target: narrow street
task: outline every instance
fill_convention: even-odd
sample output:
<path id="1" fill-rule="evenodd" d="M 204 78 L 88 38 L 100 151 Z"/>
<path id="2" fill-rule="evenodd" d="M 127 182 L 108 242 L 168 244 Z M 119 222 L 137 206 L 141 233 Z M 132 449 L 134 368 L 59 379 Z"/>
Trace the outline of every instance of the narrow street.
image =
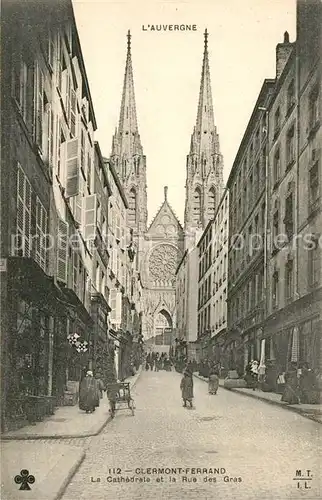
<path id="1" fill-rule="evenodd" d="M 261 499 L 279 500 L 303 498 L 311 500 L 320 498 L 321 492 L 319 456 L 321 426 L 290 411 L 221 389 L 215 397 L 207 394 L 207 384 L 194 378 L 195 408 L 191 410 L 182 407 L 181 394 L 179 389 L 180 375 L 175 372 L 159 372 L 143 372 L 132 393 L 137 407 L 134 418 L 128 411 L 119 412 L 114 420 L 106 426 L 102 433 L 89 441 L 85 460 L 67 488 L 62 500 L 91 499 L 103 500 L 168 499 Z M 298 470 L 307 476 L 307 469 L 312 480 L 294 480 Z M 138 479 L 126 481 L 126 477 Z M 178 468 L 174 472 L 167 469 Z"/>

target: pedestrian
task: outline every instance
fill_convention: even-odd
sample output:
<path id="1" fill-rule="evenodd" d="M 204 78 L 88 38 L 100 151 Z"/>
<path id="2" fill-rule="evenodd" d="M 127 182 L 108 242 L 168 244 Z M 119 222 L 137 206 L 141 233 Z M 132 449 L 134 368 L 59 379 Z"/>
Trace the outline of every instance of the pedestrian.
<path id="1" fill-rule="evenodd" d="M 193 380 L 191 371 L 185 370 L 183 374 L 183 376 L 181 380 L 180 387 L 182 393 L 183 405 L 185 407 L 187 406 L 187 402 L 189 402 L 191 409 L 193 405 L 192 401 L 193 399 Z"/>
<path id="2" fill-rule="evenodd" d="M 297 366 L 297 362 L 291 362 L 290 366 L 285 374 L 285 381 L 286 383 L 283 395 L 282 396 L 281 401 L 286 402 L 289 404 L 299 404 L 298 389 Z"/>
<path id="3" fill-rule="evenodd" d="M 258 361 L 254 360 L 255 361 L 252 361 L 250 370 L 253 381 L 253 390 L 254 392 L 258 385 L 258 371 L 259 365 Z"/>
<path id="4" fill-rule="evenodd" d="M 80 384 L 79 399 L 79 408 L 87 413 L 91 413 L 95 411 L 95 407 L 98 406 L 99 402 L 97 386 L 97 383 L 93 376 L 93 372 L 89 369 Z"/>
<path id="5" fill-rule="evenodd" d="M 95 376 L 96 381 L 98 390 L 99 392 L 99 398 L 102 399 L 103 397 L 103 391 L 107 390 L 106 389 L 105 386 L 101 377 L 101 373 L 99 372 L 97 372 Z"/>
<path id="6" fill-rule="evenodd" d="M 299 391 L 300 399 L 301 403 L 306 404 L 314 404 L 318 402 L 317 394 L 318 392 L 316 385 L 316 377 L 314 371 L 309 368 L 309 364 L 307 362 L 303 362 L 301 369 L 301 373 L 299 379 Z"/>
<path id="7" fill-rule="evenodd" d="M 216 395 L 219 385 L 219 371 L 217 367 L 211 367 L 209 371 L 208 391 L 210 395 Z"/>

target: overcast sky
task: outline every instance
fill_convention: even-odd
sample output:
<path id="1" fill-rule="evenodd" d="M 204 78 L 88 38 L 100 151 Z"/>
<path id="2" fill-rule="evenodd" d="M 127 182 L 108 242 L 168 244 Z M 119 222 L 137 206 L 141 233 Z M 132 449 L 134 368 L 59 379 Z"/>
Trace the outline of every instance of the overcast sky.
<path id="1" fill-rule="evenodd" d="M 129 28 L 132 34 L 132 54 L 138 121 L 142 144 L 147 158 L 148 210 L 150 222 L 163 200 L 163 185 L 169 185 L 168 198 L 180 221 L 183 222 L 185 192 L 186 156 L 189 152 L 190 138 L 196 120 L 203 51 L 203 34 L 206 27 L 209 33 L 209 54 L 215 121 L 220 138 L 221 151 L 224 157 L 224 180 L 226 181 L 243 134 L 264 78 L 275 77 L 275 47 L 283 38 L 284 31 L 289 31 L 291 41 L 295 40 L 295 0 L 197 0 L 181 1 L 131 0 L 126 2 L 106 0 L 72 0 L 98 126 L 96 136 L 104 156 L 110 155 L 112 134 L 118 122 L 126 56 L 126 33 Z M 197 24 L 197 31 L 165 32 L 142 31 L 142 24 Z"/>

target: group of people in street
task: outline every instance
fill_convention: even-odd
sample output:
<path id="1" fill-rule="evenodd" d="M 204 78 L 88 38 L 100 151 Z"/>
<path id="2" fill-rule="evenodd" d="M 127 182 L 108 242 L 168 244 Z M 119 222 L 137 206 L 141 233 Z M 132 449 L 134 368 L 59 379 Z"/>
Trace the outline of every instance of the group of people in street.
<path id="1" fill-rule="evenodd" d="M 145 362 L 145 368 L 146 370 L 157 371 L 161 370 L 172 371 L 172 363 L 168 356 L 165 352 L 161 353 L 161 355 L 157 352 L 150 352 L 146 355 Z"/>
<path id="2" fill-rule="evenodd" d="M 317 377 L 314 370 L 310 369 L 309 364 L 305 361 L 298 366 L 296 362 L 292 362 L 289 367 L 284 376 L 285 382 L 285 388 L 281 400 L 290 404 L 319 404 L 321 395 L 318 385 Z"/>
<path id="3" fill-rule="evenodd" d="M 295 362 L 291 362 L 285 372 L 281 372 L 277 364 L 271 360 L 266 361 L 264 366 L 260 366 L 257 360 L 251 360 L 246 366 L 244 378 L 248 387 L 254 390 L 259 389 L 265 392 L 278 392 L 282 386 L 282 395 L 281 400 L 289 404 L 316 404 L 320 402 L 320 392 L 317 377 L 314 370 L 310 369 L 309 364 L 305 362 L 299 364 Z"/>

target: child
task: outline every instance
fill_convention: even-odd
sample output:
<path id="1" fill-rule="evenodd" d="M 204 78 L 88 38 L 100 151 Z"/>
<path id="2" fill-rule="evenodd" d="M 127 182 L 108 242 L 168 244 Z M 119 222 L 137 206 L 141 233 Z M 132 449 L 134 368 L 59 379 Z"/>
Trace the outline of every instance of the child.
<path id="1" fill-rule="evenodd" d="M 187 405 L 187 401 L 189 402 L 191 409 L 192 407 L 193 391 L 193 384 L 192 373 L 186 369 L 183 374 L 183 377 L 180 384 L 180 388 L 182 393 L 183 405 L 185 408 Z"/>

